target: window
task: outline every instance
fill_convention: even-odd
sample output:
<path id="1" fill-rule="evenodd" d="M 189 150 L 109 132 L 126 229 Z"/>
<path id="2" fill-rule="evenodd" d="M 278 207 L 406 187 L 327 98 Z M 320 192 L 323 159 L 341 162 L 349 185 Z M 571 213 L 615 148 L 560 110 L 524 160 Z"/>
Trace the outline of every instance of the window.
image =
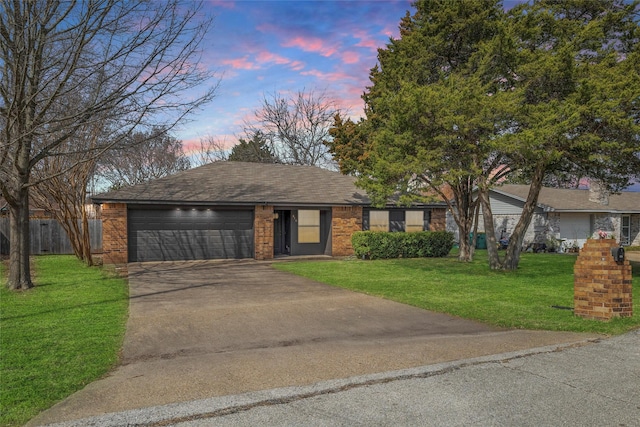
<path id="1" fill-rule="evenodd" d="M 405 216 L 405 232 L 415 232 L 424 231 L 424 215 L 423 211 L 406 211 Z"/>
<path id="2" fill-rule="evenodd" d="M 298 210 L 298 243 L 320 243 L 320 210 Z"/>
<path id="3" fill-rule="evenodd" d="M 369 214 L 370 218 L 369 219 L 369 230 L 374 231 L 389 231 L 389 211 L 375 211 L 371 210 Z"/>
<path id="4" fill-rule="evenodd" d="M 621 226 L 620 245 L 626 246 L 630 244 L 630 237 L 631 235 L 630 230 L 631 220 L 630 222 L 631 217 L 628 215 L 623 215 L 621 218 Z"/>

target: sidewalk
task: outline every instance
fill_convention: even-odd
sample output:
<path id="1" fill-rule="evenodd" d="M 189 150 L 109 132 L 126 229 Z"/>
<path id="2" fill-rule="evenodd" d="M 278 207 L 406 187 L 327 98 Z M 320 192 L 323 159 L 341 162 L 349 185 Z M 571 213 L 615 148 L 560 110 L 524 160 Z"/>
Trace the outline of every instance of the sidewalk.
<path id="1" fill-rule="evenodd" d="M 591 344 L 551 346 L 402 370 L 322 382 L 307 387 L 291 387 L 187 402 L 105 415 L 56 425 L 57 427 L 138 425 L 145 426 L 178 426 L 182 427 L 263 425 L 270 426 L 384 426 L 388 425 L 417 426 L 496 426 L 595 425 L 640 426 L 640 330 L 623 335 Z"/>

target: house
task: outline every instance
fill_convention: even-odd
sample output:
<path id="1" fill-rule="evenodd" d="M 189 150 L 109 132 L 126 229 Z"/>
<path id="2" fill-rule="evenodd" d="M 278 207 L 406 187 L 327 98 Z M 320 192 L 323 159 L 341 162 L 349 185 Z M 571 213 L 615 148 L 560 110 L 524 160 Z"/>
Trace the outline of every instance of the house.
<path id="1" fill-rule="evenodd" d="M 609 237 L 613 237 L 622 245 L 640 245 L 640 192 L 623 192 L 619 194 L 608 194 L 600 190 L 598 186 L 592 185 L 592 189 L 568 189 L 542 188 L 532 220 L 524 238 L 525 244 L 534 243 L 562 244 L 565 248 L 581 248 L 589 237 L 597 237 L 599 231 L 606 232 Z M 529 189 L 529 185 L 504 185 L 493 188 L 490 192 L 491 205 L 494 218 L 495 230 L 498 239 L 502 236 L 508 237 L 514 229 L 526 200 Z M 483 231 L 483 222 L 480 218 L 479 223 L 480 231 Z"/>
<path id="2" fill-rule="evenodd" d="M 317 167 L 236 162 L 216 162 L 147 183 L 93 196 L 93 202 L 102 205 L 104 263 L 116 264 L 145 261 L 240 258 L 268 259 L 290 255 L 316 255 L 347 256 L 353 254 L 351 235 L 356 231 L 366 229 L 396 231 L 445 230 L 446 210 L 444 204 L 418 204 L 407 208 L 390 205 L 383 209 L 373 208 L 366 193 L 354 185 L 355 178 Z"/>
<path id="3" fill-rule="evenodd" d="M 43 208 L 35 206 L 30 202 L 29 209 L 29 219 L 49 219 L 53 218 L 53 213 Z M 0 218 L 4 217 L 9 218 L 9 206 L 7 201 L 2 197 L 0 197 Z"/>

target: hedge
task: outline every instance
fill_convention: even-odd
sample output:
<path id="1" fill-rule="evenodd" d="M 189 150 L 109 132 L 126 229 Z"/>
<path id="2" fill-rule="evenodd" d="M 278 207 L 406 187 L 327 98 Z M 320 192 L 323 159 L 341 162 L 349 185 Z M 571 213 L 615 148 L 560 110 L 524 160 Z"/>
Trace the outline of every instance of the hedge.
<path id="1" fill-rule="evenodd" d="M 438 257 L 443 257 L 449 254 L 453 246 L 454 240 L 452 233 L 443 231 L 407 232 L 390 232 L 368 231 L 360 231 L 354 233 L 352 237 L 352 243 L 356 256 L 360 258 L 376 259 L 395 258 Z"/>

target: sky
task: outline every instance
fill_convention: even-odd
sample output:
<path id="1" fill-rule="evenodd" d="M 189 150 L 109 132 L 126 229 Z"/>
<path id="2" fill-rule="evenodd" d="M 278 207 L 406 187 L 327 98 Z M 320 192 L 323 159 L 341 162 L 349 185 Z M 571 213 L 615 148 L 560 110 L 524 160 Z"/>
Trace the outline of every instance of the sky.
<path id="1" fill-rule="evenodd" d="M 412 0 L 294 0 L 284 1 L 262 0 L 205 0 L 205 12 L 215 20 L 203 44 L 203 55 L 200 65 L 215 72 L 220 81 L 216 98 L 176 132 L 176 136 L 182 140 L 187 154 L 191 153 L 204 137 L 213 137 L 227 147 L 233 146 L 242 135 L 243 125 L 261 105 L 261 100 L 275 93 L 294 94 L 301 90 L 325 94 L 352 117 L 362 117 L 364 104 L 361 97 L 369 82 L 369 70 L 377 64 L 377 49 L 385 47 L 391 37 L 398 38 L 398 24 L 407 11 L 413 14 Z M 519 0 L 507 0 L 502 3 L 507 8 L 512 7 Z M 633 186 L 633 191 L 640 191 L 640 182 Z"/>
<path id="2" fill-rule="evenodd" d="M 263 98 L 277 92 L 285 95 L 294 94 L 301 90 L 324 93 L 355 118 L 361 116 L 364 105 L 361 96 L 368 84 L 369 70 L 377 63 L 377 49 L 386 45 L 390 37 L 397 37 L 399 21 L 411 7 L 411 0 L 284 1 L 205 0 L 207 12 L 214 16 L 213 26 L 204 44 L 202 66 L 214 71 L 221 80 L 216 98 L 178 131 L 176 136 L 183 140 L 187 152 L 199 143 L 200 138 L 211 136 L 231 146 L 242 133 L 244 121 L 251 117 Z"/>

